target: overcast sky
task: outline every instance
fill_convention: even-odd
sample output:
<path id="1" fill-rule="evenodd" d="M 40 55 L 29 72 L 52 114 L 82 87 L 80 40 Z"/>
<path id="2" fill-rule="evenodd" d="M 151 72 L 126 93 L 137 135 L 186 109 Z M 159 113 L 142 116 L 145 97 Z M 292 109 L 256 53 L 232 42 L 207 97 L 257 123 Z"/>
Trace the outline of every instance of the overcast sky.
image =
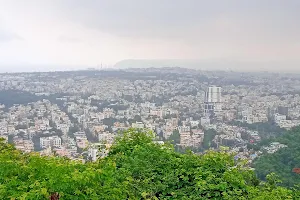
<path id="1" fill-rule="evenodd" d="M 275 62 L 286 63 L 285 69 L 295 70 L 300 62 L 300 0 L 294 0 L 140 0 L 0 0 L 0 71 L 11 70 L 36 70 L 47 71 L 49 66 L 64 66 L 68 69 L 85 66 L 96 66 L 102 63 L 111 65 L 123 59 L 178 59 L 225 60 L 244 62 Z"/>

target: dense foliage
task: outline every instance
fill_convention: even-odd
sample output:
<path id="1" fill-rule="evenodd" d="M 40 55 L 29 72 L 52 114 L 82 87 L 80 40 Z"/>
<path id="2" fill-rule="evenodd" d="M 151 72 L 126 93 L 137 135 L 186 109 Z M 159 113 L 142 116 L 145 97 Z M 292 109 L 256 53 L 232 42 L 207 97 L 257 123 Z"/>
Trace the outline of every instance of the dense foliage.
<path id="1" fill-rule="evenodd" d="M 291 130 L 282 136 L 272 141 L 277 141 L 288 146 L 287 147 L 280 149 L 276 152 L 272 154 L 267 154 L 261 157 L 255 162 L 255 166 L 258 177 L 264 180 L 266 175 L 271 172 L 275 172 L 279 177 L 282 181 L 282 184 L 286 186 L 293 186 L 296 184 L 300 184 L 300 175 L 293 172 L 293 168 L 300 168 L 300 126 Z"/>
<path id="2" fill-rule="evenodd" d="M 180 134 L 178 130 L 174 130 L 172 134 L 169 138 L 169 141 L 173 144 L 175 145 L 180 143 Z"/>
<path id="3" fill-rule="evenodd" d="M 258 200 L 271 199 L 299 199 L 299 192 L 289 189 L 277 186 L 277 179 L 274 174 L 268 175 L 266 183 L 259 182 L 253 172 L 244 167 L 242 162 L 235 162 L 232 155 L 221 152 L 208 152 L 202 156 L 190 153 L 182 154 L 175 152 L 172 145 L 167 144 L 163 145 L 152 142 L 152 132 L 142 131 L 132 129 L 125 132 L 115 143 L 111 148 L 109 155 L 95 163 L 88 162 L 84 164 L 64 158 L 52 157 L 42 157 L 36 154 L 23 154 L 12 146 L 4 143 L 0 143 L 0 199 L 27 199 L 34 200 L 49 199 L 50 195 L 58 193 L 61 199 L 69 200 L 100 199 L 107 199 L 111 200 L 118 199 L 218 199 L 239 200 L 254 199 Z"/>
<path id="4" fill-rule="evenodd" d="M 210 149 L 208 148 L 212 147 L 212 141 L 217 134 L 217 132 L 213 129 L 208 129 L 210 130 L 205 130 L 204 132 L 203 147 L 205 149 Z"/>
<path id="5" fill-rule="evenodd" d="M 237 121 L 233 122 L 232 123 L 232 124 L 240 127 L 244 127 L 249 129 L 251 130 L 258 131 L 261 138 L 261 139 L 266 140 L 264 139 L 269 139 L 278 137 L 284 134 L 286 131 L 285 129 L 281 128 L 277 125 L 275 123 L 269 122 L 262 122 L 250 124 L 246 123 L 236 122 Z"/>
<path id="6" fill-rule="evenodd" d="M 42 100 L 42 97 L 37 96 L 28 92 L 15 90 L 1 90 L 0 93 L 0 104 L 4 104 L 6 107 L 10 107 L 14 105 L 15 104 L 25 104 L 33 102 L 40 100 Z"/>
<path id="7" fill-rule="evenodd" d="M 26 91 L 16 90 L 1 90 L 0 93 L 0 104 L 4 104 L 6 106 L 6 110 L 15 104 L 26 104 L 46 99 L 60 106 L 64 105 L 63 104 L 63 102 L 59 100 L 58 100 L 55 98 L 61 97 L 68 94 L 64 93 L 62 93 L 52 94 L 48 96 L 43 95 L 41 96 L 37 96 L 31 93 Z"/>

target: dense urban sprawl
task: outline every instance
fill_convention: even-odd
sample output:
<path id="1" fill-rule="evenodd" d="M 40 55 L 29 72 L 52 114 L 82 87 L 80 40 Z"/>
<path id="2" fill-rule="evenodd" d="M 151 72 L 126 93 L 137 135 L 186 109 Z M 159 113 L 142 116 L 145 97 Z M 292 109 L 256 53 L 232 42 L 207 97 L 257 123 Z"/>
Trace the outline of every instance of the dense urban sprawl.
<path id="1" fill-rule="evenodd" d="M 262 141 L 275 136 L 300 124 L 300 76 L 289 74 L 259 73 L 249 73 L 225 71 L 201 71 L 178 68 L 155 68 L 153 69 L 93 70 L 66 72 L 0 74 L 0 137 L 4 138 L 7 142 L 14 143 L 15 147 L 25 152 L 37 151 L 42 155 L 58 155 L 83 161 L 96 159 L 105 156 L 116 136 L 122 131 L 130 128 L 151 129 L 156 135 L 157 142 L 171 141 L 179 152 L 189 148 L 198 154 L 208 149 L 223 150 L 236 153 L 236 158 L 247 158 L 249 163 L 263 152 L 272 153 L 286 146 L 275 142 L 256 150 L 248 147 Z"/>

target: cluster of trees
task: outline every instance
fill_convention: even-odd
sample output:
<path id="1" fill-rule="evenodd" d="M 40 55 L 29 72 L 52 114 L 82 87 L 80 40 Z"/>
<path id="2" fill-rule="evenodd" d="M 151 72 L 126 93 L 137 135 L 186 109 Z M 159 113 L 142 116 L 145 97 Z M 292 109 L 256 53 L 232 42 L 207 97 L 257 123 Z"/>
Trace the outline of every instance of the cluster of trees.
<path id="1" fill-rule="evenodd" d="M 115 143 L 111 148 L 108 156 L 95 162 L 88 162 L 84 164 L 78 161 L 72 161 L 66 158 L 52 157 L 42 157 L 36 154 L 25 154 L 17 150 L 12 145 L 0 143 L 0 199 L 26 199 L 37 200 L 48 199 L 55 196 L 65 200 L 79 200 L 87 199 L 91 200 L 106 199 L 153 199 L 224 199 L 229 200 L 238 199 L 242 200 L 251 199 L 259 200 L 278 199 L 300 199 L 300 192 L 296 189 L 290 189 L 278 186 L 278 180 L 274 174 L 267 175 L 267 182 L 260 182 L 252 171 L 246 168 L 243 163 L 234 161 L 233 155 L 222 152 L 208 152 L 203 155 L 196 155 L 188 152 L 184 154 L 175 152 L 173 146 L 169 144 L 162 145 L 154 143 L 152 132 L 130 129 L 117 139 Z"/>
<path id="2" fill-rule="evenodd" d="M 112 118 L 104 118 L 103 120 L 103 124 L 109 126 L 109 127 L 113 126 L 116 121 L 117 123 L 117 119 L 110 117 Z"/>
<path id="3" fill-rule="evenodd" d="M 168 140 L 174 145 L 181 143 L 180 142 L 180 134 L 178 130 L 174 130 L 172 134 L 169 138 Z"/>
<path id="4" fill-rule="evenodd" d="M 262 139 L 266 139 L 275 138 L 280 136 L 284 134 L 286 131 L 285 129 L 281 128 L 277 125 L 275 123 L 269 122 L 263 122 L 250 124 L 246 123 L 236 122 L 232 122 L 232 124 L 241 127 L 245 127 L 250 129 L 251 130 L 258 131 Z"/>
<path id="5" fill-rule="evenodd" d="M 161 106 L 165 103 L 169 102 L 169 97 L 167 96 L 152 96 L 149 101 L 152 103 L 155 103 L 157 107 L 158 106 Z"/>
<path id="6" fill-rule="evenodd" d="M 64 102 L 60 100 L 59 100 L 56 98 L 62 97 L 69 94 L 65 93 L 62 93 L 52 94 L 48 96 L 42 95 L 43 96 L 38 96 L 29 92 L 25 91 L 17 90 L 1 90 L 0 93 L 0 104 L 4 104 L 6 106 L 6 110 L 11 107 L 15 104 L 23 104 L 25 105 L 29 103 L 36 102 L 41 100 L 46 99 L 53 103 L 53 104 L 57 104 L 58 106 L 62 107 Z"/>
<path id="7" fill-rule="evenodd" d="M 282 181 L 282 185 L 290 187 L 294 186 L 296 184 L 300 184 L 300 175 L 293 172 L 293 168 L 300 168 L 300 127 L 296 127 L 285 134 L 273 140 L 281 143 L 287 145 L 287 147 L 280 149 L 276 152 L 272 154 L 266 154 L 257 159 L 254 163 L 254 165 L 257 174 L 260 179 L 265 180 L 266 175 L 271 172 L 275 172 L 279 177 Z"/>
<path id="8" fill-rule="evenodd" d="M 99 141 L 97 135 L 91 131 L 89 130 L 91 129 L 85 129 L 84 131 L 86 134 L 88 141 L 93 142 L 94 142 L 94 143 Z M 74 138 L 74 135 L 73 136 Z"/>
<path id="9" fill-rule="evenodd" d="M 213 147 L 213 142 L 212 142 L 214 138 L 217 134 L 217 132 L 213 129 L 208 129 L 210 130 L 205 130 L 204 132 L 203 147 L 205 149 L 210 149 L 208 148 Z"/>
<path id="10" fill-rule="evenodd" d="M 1 90 L 0 93 L 0 104 L 3 104 L 8 108 L 14 105 L 15 104 L 26 104 L 40 100 L 44 99 L 43 98 L 30 93 L 30 92 L 23 91 L 17 90 Z"/>

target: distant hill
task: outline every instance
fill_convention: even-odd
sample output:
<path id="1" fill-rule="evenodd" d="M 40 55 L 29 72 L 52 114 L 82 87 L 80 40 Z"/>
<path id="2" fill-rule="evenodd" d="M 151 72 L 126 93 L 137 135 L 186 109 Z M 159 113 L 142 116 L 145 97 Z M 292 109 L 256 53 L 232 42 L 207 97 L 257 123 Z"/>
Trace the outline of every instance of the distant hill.
<path id="1" fill-rule="evenodd" d="M 213 70 L 222 69 L 221 63 L 197 60 L 193 60 L 173 59 L 155 59 L 151 60 L 141 59 L 130 59 L 126 60 L 123 60 L 115 64 L 115 68 L 123 69 L 128 68 L 150 68 L 154 67 L 157 68 L 174 67 L 178 67 L 194 69 L 207 70 Z"/>
<path id="2" fill-rule="evenodd" d="M 129 60 L 123 60 L 115 64 L 115 67 L 118 68 L 142 68 L 159 67 L 157 68 L 166 67 L 177 67 L 194 68 L 198 68 L 200 64 L 200 62 L 196 60 L 178 60 L 174 59 L 160 60 L 146 60 L 140 59 L 136 60 L 132 59 L 127 59 Z"/>
<path id="3" fill-rule="evenodd" d="M 282 62 L 277 62 L 273 61 L 267 62 L 245 61 L 234 61 L 218 59 L 214 60 L 200 60 L 194 59 L 196 60 L 180 59 L 127 59 L 117 62 L 114 66 L 114 68 L 122 69 L 133 68 L 150 68 L 155 67 L 153 68 L 170 67 L 177 67 L 194 69 L 201 70 L 223 70 L 246 71 L 263 71 L 284 72 L 299 72 L 298 65 L 294 63 Z"/>

